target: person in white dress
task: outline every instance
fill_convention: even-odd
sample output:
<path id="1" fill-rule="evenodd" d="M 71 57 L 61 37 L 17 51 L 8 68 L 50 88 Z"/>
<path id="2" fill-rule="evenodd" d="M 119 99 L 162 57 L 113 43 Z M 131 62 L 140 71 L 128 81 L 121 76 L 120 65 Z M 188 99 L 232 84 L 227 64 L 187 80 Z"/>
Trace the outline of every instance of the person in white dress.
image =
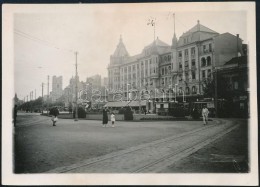
<path id="1" fill-rule="evenodd" d="M 115 123 L 115 116 L 113 112 L 112 111 L 111 118 L 112 127 L 114 127 Z"/>
<path id="2" fill-rule="evenodd" d="M 204 105 L 202 110 L 203 124 L 206 125 L 208 121 L 208 117 L 209 111 L 205 105 Z"/>

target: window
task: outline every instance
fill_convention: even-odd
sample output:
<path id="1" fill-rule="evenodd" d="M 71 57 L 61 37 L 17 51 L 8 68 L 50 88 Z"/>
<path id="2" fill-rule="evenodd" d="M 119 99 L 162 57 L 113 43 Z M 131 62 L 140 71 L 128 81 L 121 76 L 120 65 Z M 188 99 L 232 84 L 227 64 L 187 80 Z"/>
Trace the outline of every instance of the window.
<path id="1" fill-rule="evenodd" d="M 167 59 L 167 56 L 164 56 L 164 60 L 166 63 Z"/>
<path id="2" fill-rule="evenodd" d="M 182 53 L 183 52 L 179 51 L 178 56 L 180 59 L 182 57 Z"/>
<path id="3" fill-rule="evenodd" d="M 188 56 L 188 49 L 185 49 L 185 56 Z"/>
<path id="4" fill-rule="evenodd" d="M 167 75 L 168 74 L 168 70 L 166 66 L 165 68 L 165 74 Z"/>
<path id="5" fill-rule="evenodd" d="M 189 67 L 188 61 L 185 61 L 185 67 Z"/>
<path id="6" fill-rule="evenodd" d="M 171 59 L 171 55 L 168 55 L 168 61 L 172 60 Z"/>
<path id="7" fill-rule="evenodd" d="M 162 68 L 161 71 L 162 75 L 164 75 L 164 68 Z"/>
<path id="8" fill-rule="evenodd" d="M 192 59 L 192 66 L 195 66 L 195 59 Z"/>
<path id="9" fill-rule="evenodd" d="M 210 66 L 211 64 L 211 57 L 209 55 L 207 58 L 207 65 Z"/>
<path id="10" fill-rule="evenodd" d="M 164 85 L 164 78 L 161 79 L 161 84 Z"/>
<path id="11" fill-rule="evenodd" d="M 209 79 L 211 76 L 211 69 L 208 69 L 208 75 L 207 73 Z"/>
<path id="12" fill-rule="evenodd" d="M 181 70 L 182 66 L 182 63 L 180 61 L 179 63 L 179 67 Z"/>
<path id="13" fill-rule="evenodd" d="M 194 55 L 195 55 L 195 47 L 192 47 L 191 50 L 191 54 Z"/>
<path id="14" fill-rule="evenodd" d="M 206 45 L 203 45 L 203 52 L 206 52 Z"/>
<path id="15" fill-rule="evenodd" d="M 190 90 L 189 87 L 186 87 L 186 94 L 189 94 Z"/>
<path id="16" fill-rule="evenodd" d="M 185 73 L 185 80 L 188 81 L 189 81 L 189 74 L 187 73 Z"/>
<path id="17" fill-rule="evenodd" d="M 238 82 L 236 80 L 234 83 L 234 89 L 237 90 L 238 88 Z"/>
<path id="18" fill-rule="evenodd" d="M 209 52 L 212 52 L 212 44 L 209 44 Z"/>
<path id="19" fill-rule="evenodd" d="M 192 71 L 192 79 L 195 80 L 196 78 L 196 76 L 195 71 Z"/>
<path id="20" fill-rule="evenodd" d="M 201 60 L 201 65 L 202 67 L 206 66 L 206 59 L 203 57 Z"/>
<path id="21" fill-rule="evenodd" d="M 182 94 L 182 87 L 179 87 L 179 94 Z"/>
<path id="22" fill-rule="evenodd" d="M 139 64 L 137 64 L 137 69 L 139 69 Z"/>
<path id="23" fill-rule="evenodd" d="M 192 88 L 192 93 L 195 94 L 196 92 L 196 87 L 194 85 Z"/>
<path id="24" fill-rule="evenodd" d="M 205 78 L 206 77 L 205 72 L 205 70 L 203 70 L 202 73 L 202 78 Z"/>
<path id="25" fill-rule="evenodd" d="M 182 74 L 180 74 L 179 77 L 179 81 L 182 81 Z"/>

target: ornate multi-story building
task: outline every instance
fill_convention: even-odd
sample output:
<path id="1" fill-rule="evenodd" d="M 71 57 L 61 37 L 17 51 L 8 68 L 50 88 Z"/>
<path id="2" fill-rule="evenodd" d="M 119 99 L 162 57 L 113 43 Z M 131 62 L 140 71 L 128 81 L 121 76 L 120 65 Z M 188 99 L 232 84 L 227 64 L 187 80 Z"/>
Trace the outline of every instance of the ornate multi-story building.
<path id="1" fill-rule="evenodd" d="M 182 34 L 178 41 L 174 30 L 171 46 L 157 38 L 149 45 L 145 47 L 140 54 L 132 56 L 128 53 L 121 37 L 114 53 L 110 58 L 110 62 L 108 66 L 108 85 L 111 93 L 120 90 L 123 94 L 123 100 L 129 99 L 128 95 L 129 89 L 136 89 L 139 94 L 144 93 L 140 90 L 147 90 L 150 94 L 150 102 L 158 101 L 156 102 L 164 101 L 164 95 L 167 101 L 175 99 L 180 102 L 184 100 L 189 101 L 194 100 L 203 95 L 202 87 L 204 80 L 213 76 L 214 68 L 223 66 L 226 62 L 242 53 L 242 41 L 239 36 L 235 36 L 229 33 L 220 34 L 202 25 L 198 21 L 196 25 L 186 32 Z M 148 111 L 154 109 L 154 104 L 147 103 L 146 107 Z"/>

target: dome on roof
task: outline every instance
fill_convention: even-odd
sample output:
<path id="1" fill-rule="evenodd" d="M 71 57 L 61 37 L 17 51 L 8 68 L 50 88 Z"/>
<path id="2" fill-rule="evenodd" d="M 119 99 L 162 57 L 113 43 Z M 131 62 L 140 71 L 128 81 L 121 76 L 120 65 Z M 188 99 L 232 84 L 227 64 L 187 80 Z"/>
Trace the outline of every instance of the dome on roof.
<path id="1" fill-rule="evenodd" d="M 119 44 L 118 44 L 116 49 L 113 55 L 115 57 L 120 57 L 129 56 L 129 53 L 128 53 L 124 44 L 122 40 L 122 38 L 120 34 L 120 39 Z"/>

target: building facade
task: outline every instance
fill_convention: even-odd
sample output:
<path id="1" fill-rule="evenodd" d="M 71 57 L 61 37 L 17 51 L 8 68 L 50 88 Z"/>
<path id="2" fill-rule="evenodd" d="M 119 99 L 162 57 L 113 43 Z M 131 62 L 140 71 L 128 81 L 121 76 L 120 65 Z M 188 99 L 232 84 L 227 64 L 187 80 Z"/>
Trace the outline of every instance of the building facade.
<path id="1" fill-rule="evenodd" d="M 202 88 L 204 80 L 208 78 L 213 78 L 213 72 L 216 67 L 221 67 L 229 60 L 239 55 L 243 55 L 242 48 L 242 40 L 237 36 L 227 33 L 220 34 L 204 26 L 198 21 L 196 25 L 181 35 L 178 40 L 174 32 L 170 46 L 158 38 L 149 45 L 145 47 L 140 54 L 130 56 L 125 46 L 121 37 L 114 53 L 110 58 L 110 62 L 108 66 L 108 87 L 111 94 L 119 91 L 123 95 L 122 100 L 129 100 L 129 90 L 136 89 L 139 96 L 146 91 L 150 95 L 149 99 L 151 103 L 146 106 L 147 110 L 154 111 L 155 102 L 162 102 L 174 100 L 181 102 L 195 100 L 203 95 L 203 90 Z M 113 96 L 109 99 L 113 102 Z"/>
<path id="2" fill-rule="evenodd" d="M 51 101 L 54 102 L 58 100 L 62 95 L 63 94 L 62 83 L 62 76 L 56 77 L 57 76 L 53 76 L 52 81 L 52 92 L 50 93 Z"/>
<path id="3" fill-rule="evenodd" d="M 91 77 L 87 77 L 86 82 L 86 83 L 91 85 L 92 87 L 92 89 L 97 89 L 97 90 L 101 89 L 101 75 L 97 75 L 99 74 L 92 76 Z"/>

